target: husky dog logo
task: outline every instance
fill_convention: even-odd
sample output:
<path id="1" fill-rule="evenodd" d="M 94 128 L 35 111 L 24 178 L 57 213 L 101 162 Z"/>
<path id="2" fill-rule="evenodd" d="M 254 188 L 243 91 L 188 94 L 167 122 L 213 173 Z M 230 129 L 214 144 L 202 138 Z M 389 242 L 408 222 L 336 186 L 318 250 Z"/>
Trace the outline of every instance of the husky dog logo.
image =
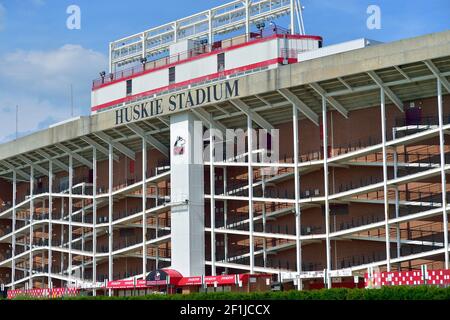
<path id="1" fill-rule="evenodd" d="M 155 276 L 155 281 L 160 281 L 161 277 L 161 273 L 159 272 L 157 272 Z"/>
<path id="2" fill-rule="evenodd" d="M 179 136 L 178 137 L 174 145 L 174 155 L 183 155 L 185 151 L 186 140 Z"/>

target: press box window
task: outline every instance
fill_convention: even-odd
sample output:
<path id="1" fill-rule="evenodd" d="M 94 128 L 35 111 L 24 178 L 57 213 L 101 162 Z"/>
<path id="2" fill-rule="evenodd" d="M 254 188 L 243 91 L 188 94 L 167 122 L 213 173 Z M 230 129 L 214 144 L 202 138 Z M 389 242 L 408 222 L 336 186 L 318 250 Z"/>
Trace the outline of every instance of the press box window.
<path id="1" fill-rule="evenodd" d="M 218 68 L 218 72 L 221 72 L 225 70 L 225 53 L 221 53 L 217 55 L 217 62 Z"/>
<path id="2" fill-rule="evenodd" d="M 175 67 L 171 67 L 170 69 L 169 67 L 169 84 L 171 84 L 175 83 L 176 74 L 175 71 Z"/>
<path id="3" fill-rule="evenodd" d="M 128 80 L 127 79 L 126 86 L 126 95 L 128 96 L 132 94 L 132 79 Z"/>

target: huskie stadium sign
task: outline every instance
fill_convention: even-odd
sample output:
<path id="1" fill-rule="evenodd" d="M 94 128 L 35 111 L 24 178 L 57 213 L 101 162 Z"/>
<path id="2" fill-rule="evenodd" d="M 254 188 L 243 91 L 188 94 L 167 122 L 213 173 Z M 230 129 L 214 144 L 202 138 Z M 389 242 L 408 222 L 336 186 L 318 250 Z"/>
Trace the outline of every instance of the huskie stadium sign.
<path id="1" fill-rule="evenodd" d="M 202 88 L 178 93 L 165 97 L 157 99 L 153 99 L 132 104 L 128 106 L 115 110 L 115 125 L 121 125 L 157 116 L 162 116 L 171 113 L 211 103 L 215 103 L 229 99 L 239 97 L 239 79 L 231 82 L 229 81 Z"/>

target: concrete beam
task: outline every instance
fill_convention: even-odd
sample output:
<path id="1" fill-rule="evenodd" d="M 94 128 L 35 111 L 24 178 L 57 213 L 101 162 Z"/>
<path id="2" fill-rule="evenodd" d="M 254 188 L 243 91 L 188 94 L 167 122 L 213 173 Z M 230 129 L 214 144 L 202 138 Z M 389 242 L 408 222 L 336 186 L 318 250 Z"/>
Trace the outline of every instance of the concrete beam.
<path id="1" fill-rule="evenodd" d="M 4 165 L 6 167 L 10 170 L 12 171 L 16 171 L 16 173 L 23 177 L 25 180 L 29 181 L 30 179 L 30 175 L 19 169 L 15 169 L 17 168 L 11 165 L 11 164 L 6 161 L 0 161 L 0 164 Z"/>
<path id="2" fill-rule="evenodd" d="M 342 106 L 337 100 L 331 97 L 329 97 L 327 93 L 319 84 L 315 83 L 310 83 L 309 86 L 314 89 L 317 93 L 327 100 L 329 104 L 335 108 L 342 115 L 346 118 L 348 118 L 348 113 L 347 109 Z"/>
<path id="3" fill-rule="evenodd" d="M 131 159 L 134 160 L 136 159 L 134 151 L 124 146 L 122 143 L 114 141 L 112 138 L 103 132 L 96 132 L 98 133 L 94 133 L 94 134 L 105 142 L 112 145 L 113 147 L 126 156 Z"/>
<path id="4" fill-rule="evenodd" d="M 47 153 L 42 150 L 35 151 L 43 157 L 50 161 L 51 161 L 61 169 L 68 172 L 69 171 L 69 167 L 59 160 L 57 159 L 52 159 L 52 157 Z"/>
<path id="5" fill-rule="evenodd" d="M 218 121 L 214 120 L 211 114 L 202 109 L 192 109 L 192 112 L 200 119 L 205 122 L 208 127 L 211 127 L 211 125 L 216 129 L 217 129 L 223 132 L 224 134 L 226 131 L 226 127 Z"/>
<path id="6" fill-rule="evenodd" d="M 441 82 L 443 87 L 450 93 L 450 82 L 443 76 L 442 75 L 438 69 L 431 60 L 426 60 L 424 62 L 434 75 L 435 77 L 440 79 Z"/>
<path id="7" fill-rule="evenodd" d="M 303 114 L 309 119 L 317 126 L 319 126 L 319 116 L 310 108 L 293 93 L 290 90 L 286 89 L 281 89 L 277 91 L 285 98 L 290 102 Z"/>
<path id="8" fill-rule="evenodd" d="M 48 170 L 44 169 L 44 168 L 37 164 L 35 164 L 29 159 L 22 155 L 18 155 L 17 158 L 18 158 L 27 164 L 34 167 L 34 169 L 35 169 L 39 172 L 45 176 L 48 176 Z"/>
<path id="9" fill-rule="evenodd" d="M 149 134 L 148 134 L 141 128 L 137 125 L 133 123 L 127 125 L 128 128 L 145 140 L 148 144 L 152 146 L 158 150 L 164 155 L 167 157 L 169 156 L 169 148 L 155 138 Z"/>
<path id="10" fill-rule="evenodd" d="M 385 93 L 388 97 L 398 108 L 401 112 L 404 112 L 404 104 L 390 88 L 384 84 L 380 77 L 373 71 L 366 72 L 372 79 L 380 88 L 384 89 Z"/>
<path id="11" fill-rule="evenodd" d="M 108 156 L 108 152 L 109 153 L 107 148 L 98 143 L 94 140 L 86 136 L 80 138 L 87 143 L 92 147 L 94 147 L 100 152 L 107 156 Z M 118 162 L 119 161 L 119 157 L 116 155 L 114 155 L 114 161 Z"/>
<path id="12" fill-rule="evenodd" d="M 92 163 L 88 160 L 76 153 L 75 153 L 71 150 L 63 145 L 59 143 L 55 145 L 57 147 L 67 154 L 72 156 L 75 159 L 91 169 L 93 168 Z"/>
<path id="13" fill-rule="evenodd" d="M 264 129 L 268 130 L 269 131 L 274 129 L 274 128 L 268 121 L 263 118 L 258 114 L 250 109 L 250 107 L 246 105 L 243 101 L 239 99 L 234 99 L 236 100 L 230 100 L 231 103 L 237 108 L 243 112 L 248 116 L 251 116 L 254 122 L 255 122 Z"/>

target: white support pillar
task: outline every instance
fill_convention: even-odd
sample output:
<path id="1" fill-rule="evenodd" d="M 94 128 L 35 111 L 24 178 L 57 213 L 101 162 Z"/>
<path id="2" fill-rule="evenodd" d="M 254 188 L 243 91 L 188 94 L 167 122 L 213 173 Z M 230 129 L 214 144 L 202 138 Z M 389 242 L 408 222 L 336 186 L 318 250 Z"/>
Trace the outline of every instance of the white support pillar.
<path id="1" fill-rule="evenodd" d="M 13 197 L 12 202 L 13 208 L 12 215 L 12 273 L 11 277 L 12 283 L 12 289 L 15 290 L 15 280 L 16 266 L 15 262 L 16 250 L 16 213 L 17 191 L 17 174 L 15 170 L 13 170 Z"/>
<path id="2" fill-rule="evenodd" d="M 61 224 L 60 225 L 60 235 L 61 233 L 60 244 L 62 248 L 64 244 L 64 239 L 65 225 Z M 63 222 L 65 215 L 64 217 L 65 212 L 64 207 L 64 199 L 65 198 L 61 197 L 61 219 Z M 60 269 L 62 273 L 64 270 L 64 254 L 62 251 L 60 254 L 61 259 L 60 264 Z"/>
<path id="3" fill-rule="evenodd" d="M 246 18 L 245 16 L 246 21 L 245 25 L 246 31 L 246 36 L 247 42 L 250 38 L 250 12 L 251 0 L 245 0 L 245 12 Z"/>
<path id="4" fill-rule="evenodd" d="M 113 189 L 113 163 L 114 159 L 113 154 L 113 148 L 112 144 L 109 144 L 109 152 L 108 171 L 109 181 L 108 186 L 109 184 L 108 193 L 108 211 L 109 209 L 108 226 L 108 273 L 109 281 L 113 281 L 113 254 L 112 256 L 113 248 L 113 229 L 112 225 L 113 215 L 113 195 L 112 197 Z M 112 296 L 112 291 L 113 290 L 109 289 L 109 296 Z"/>
<path id="5" fill-rule="evenodd" d="M 253 168 L 252 164 L 253 160 L 253 128 L 252 124 L 253 122 L 249 113 L 247 116 L 247 126 L 248 148 L 248 167 L 249 199 L 249 231 L 250 237 L 249 241 L 250 249 L 250 274 L 254 274 L 255 261 L 254 258 L 254 222 L 253 199 Z"/>
<path id="6" fill-rule="evenodd" d="M 228 260 L 228 234 L 224 233 L 224 256 L 226 263 Z M 225 228 L 227 228 L 228 222 L 228 200 L 224 200 L 224 224 Z M 227 169 L 226 165 L 223 169 L 224 174 L 223 181 L 224 194 L 226 195 L 227 185 Z M 226 275 L 228 272 L 228 268 L 225 268 Z"/>
<path id="7" fill-rule="evenodd" d="M 322 98 L 323 138 L 323 144 L 324 166 L 324 183 L 325 205 L 325 216 L 326 238 L 326 256 L 327 286 L 330 290 L 332 286 L 330 275 L 331 267 L 331 256 L 330 233 L 330 227 L 329 192 L 329 181 L 328 158 L 328 134 L 327 111 L 327 101 L 325 95 Z"/>
<path id="8" fill-rule="evenodd" d="M 290 22 L 291 34 L 295 34 L 295 22 L 296 4 L 296 0 L 290 0 Z"/>
<path id="9" fill-rule="evenodd" d="M 85 203 L 84 199 L 81 199 L 81 205 L 82 209 L 81 212 L 82 220 L 82 224 L 85 224 Z M 85 257 L 83 254 L 81 257 L 82 261 L 81 274 L 81 277 L 84 281 L 85 279 Z M 86 228 L 82 227 L 82 237 L 81 242 L 82 240 L 81 248 L 81 250 L 84 254 L 85 252 L 85 229 Z M 86 187 L 84 184 L 82 187 L 82 195 L 85 195 Z"/>
<path id="10" fill-rule="evenodd" d="M 214 160 L 215 162 L 214 153 L 215 146 L 214 143 L 214 128 L 212 123 L 210 123 L 210 127 L 209 131 L 210 135 L 209 137 L 210 141 L 209 155 L 210 159 L 210 196 L 211 194 L 210 203 L 210 210 L 211 232 L 211 275 L 216 277 L 216 235 L 215 230 L 216 226 L 215 219 L 215 172 Z"/>
<path id="11" fill-rule="evenodd" d="M 142 35 L 142 58 L 145 59 L 146 57 L 146 50 L 147 52 L 146 45 L 146 38 L 147 36 L 145 32 Z"/>
<path id="12" fill-rule="evenodd" d="M 30 173 L 30 204 L 29 208 L 30 212 L 30 218 L 29 223 L 30 221 L 29 234 L 29 278 L 30 276 L 29 283 L 29 288 L 32 289 L 33 287 L 33 281 L 31 277 L 32 276 L 33 262 L 33 255 L 32 251 L 33 243 L 33 221 L 34 203 L 33 199 L 34 191 L 34 168 L 35 167 L 31 166 Z"/>
<path id="13" fill-rule="evenodd" d="M 147 217 L 146 213 L 147 191 L 147 186 L 146 182 L 147 176 L 147 142 L 143 137 L 142 142 L 142 228 L 143 248 L 142 253 L 143 251 L 142 261 L 143 279 L 145 279 L 147 274 L 147 247 L 146 243 L 147 235 Z"/>
<path id="14" fill-rule="evenodd" d="M 52 219 L 53 219 L 52 215 L 53 207 L 53 198 L 52 194 L 53 186 L 53 163 L 50 159 L 49 164 L 49 177 L 48 175 L 49 183 L 49 195 L 48 199 L 49 203 L 49 212 L 48 239 L 49 243 L 48 256 L 48 287 L 52 281 L 52 276 L 51 278 L 52 270 L 52 266 L 53 254 L 52 256 L 53 228 Z"/>
<path id="15" fill-rule="evenodd" d="M 92 247 L 93 259 L 92 269 L 93 283 L 96 284 L 97 282 L 97 199 L 96 201 L 97 195 L 97 154 L 95 146 L 93 149 L 93 162 L 92 160 L 93 166 L 93 229 L 92 227 L 93 233 L 93 243 Z M 96 296 L 96 290 L 93 291 L 93 296 Z"/>
<path id="16" fill-rule="evenodd" d="M 109 48 L 109 73 L 114 73 L 115 69 L 115 66 L 113 62 L 113 56 L 114 44 L 112 43 L 110 43 Z"/>
<path id="17" fill-rule="evenodd" d="M 298 276 L 297 281 L 297 289 L 302 291 L 302 280 L 300 279 L 300 275 L 302 271 L 302 244 L 300 239 L 301 235 L 301 221 L 300 196 L 300 189 L 299 164 L 299 141 L 298 116 L 298 112 L 297 108 L 294 104 L 292 107 L 293 111 L 293 135 L 294 157 L 294 167 L 295 189 L 295 214 L 296 236 L 296 256 L 297 272 Z"/>
<path id="18" fill-rule="evenodd" d="M 159 254 L 159 245 L 157 245 L 156 250 L 156 259 L 155 266 L 156 270 L 159 270 L 159 263 L 160 259 Z M 159 238 L 159 231 L 160 227 L 159 222 L 159 215 L 160 214 L 156 215 L 156 227 L 155 234 L 156 238 Z M 156 204 L 156 207 L 158 207 L 159 201 L 159 188 L 157 184 L 156 183 L 155 190 L 156 196 L 155 200 Z M 158 172 L 156 172 L 156 175 L 158 175 Z"/>
<path id="19" fill-rule="evenodd" d="M 68 235 L 69 247 L 68 268 L 68 272 L 69 284 L 73 283 L 72 282 L 72 262 L 73 256 L 72 252 L 73 230 L 72 222 L 73 206 L 73 200 L 72 196 L 73 192 L 73 159 L 72 155 L 69 155 L 69 207 L 68 205 L 69 225 Z"/>
<path id="20" fill-rule="evenodd" d="M 383 165 L 383 180 L 384 200 L 385 222 L 386 244 L 386 251 L 387 271 L 391 272 L 390 241 L 389 211 L 388 186 L 387 187 L 388 175 L 387 158 L 386 135 L 386 120 L 385 99 L 385 95 L 384 88 L 380 88 L 381 100 L 381 116 L 382 138 Z"/>
<path id="21" fill-rule="evenodd" d="M 396 238 L 397 254 L 397 258 L 400 258 L 401 254 L 401 236 L 400 223 L 396 223 Z M 398 186 L 395 186 L 395 214 L 396 218 L 400 218 L 400 207 L 399 202 L 400 200 L 399 195 L 399 191 Z M 394 179 L 398 179 L 398 156 L 397 147 L 394 147 Z M 393 128 L 393 136 L 392 136 L 395 141 L 396 138 L 396 130 L 397 129 Z M 398 266 L 400 272 L 401 270 L 401 263 L 398 263 Z"/>
<path id="22" fill-rule="evenodd" d="M 447 198 L 446 191 L 447 193 L 445 166 L 446 166 L 445 159 L 445 138 L 443 128 L 444 125 L 443 120 L 444 115 L 443 112 L 442 84 L 440 79 L 438 77 L 437 82 L 438 108 L 439 118 L 439 128 L 440 150 L 440 155 L 441 177 L 442 198 L 443 220 L 444 246 L 445 250 L 445 268 L 449 270 L 449 253 L 448 230 L 448 226 L 447 203 Z"/>
<path id="23" fill-rule="evenodd" d="M 266 208 L 266 204 L 264 201 L 262 209 L 263 229 L 263 233 L 267 232 L 266 231 L 267 221 Z M 264 239 L 263 246 L 263 264 L 266 269 L 267 266 L 267 239 Z M 262 176 L 262 185 L 263 197 L 264 199 L 266 185 L 264 176 Z"/>
<path id="24" fill-rule="evenodd" d="M 213 24 L 213 15 L 212 10 L 209 10 L 208 17 L 208 39 L 210 47 L 212 45 L 214 41 Z"/>

